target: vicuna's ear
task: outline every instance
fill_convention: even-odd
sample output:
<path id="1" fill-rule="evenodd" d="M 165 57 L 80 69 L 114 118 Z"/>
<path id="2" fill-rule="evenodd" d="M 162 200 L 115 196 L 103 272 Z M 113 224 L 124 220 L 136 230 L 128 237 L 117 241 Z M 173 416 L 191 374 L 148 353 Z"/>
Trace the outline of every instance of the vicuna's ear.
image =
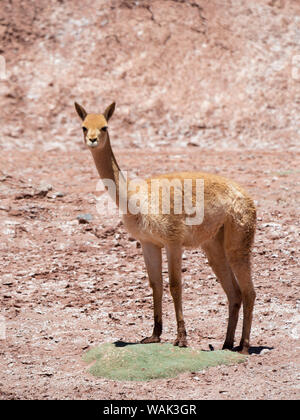
<path id="1" fill-rule="evenodd" d="M 114 102 L 109 106 L 107 107 L 103 115 L 104 115 L 104 116 L 106 120 L 106 121 L 110 121 L 109 120 L 113 114 L 115 109 L 115 102 Z"/>
<path id="2" fill-rule="evenodd" d="M 79 116 L 82 120 L 84 120 L 87 114 L 87 113 L 83 107 L 76 102 L 75 103 L 75 108 Z"/>

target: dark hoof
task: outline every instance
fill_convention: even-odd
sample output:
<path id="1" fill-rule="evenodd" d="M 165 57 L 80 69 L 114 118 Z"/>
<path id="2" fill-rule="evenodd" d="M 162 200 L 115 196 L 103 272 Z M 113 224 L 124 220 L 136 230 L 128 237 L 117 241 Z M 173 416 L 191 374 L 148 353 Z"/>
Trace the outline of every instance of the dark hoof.
<path id="1" fill-rule="evenodd" d="M 249 349 L 249 348 L 250 347 L 246 346 L 239 345 L 238 347 L 234 348 L 234 352 L 235 351 L 239 353 L 244 355 L 248 355 L 250 354 Z"/>
<path id="2" fill-rule="evenodd" d="M 173 344 L 174 346 L 183 347 L 188 347 L 187 340 L 184 338 L 177 338 L 174 342 Z"/>
<path id="3" fill-rule="evenodd" d="M 142 344 L 159 343 L 160 341 L 160 337 L 154 336 L 150 336 L 152 337 L 147 337 L 141 340 L 140 343 Z"/>
<path id="4" fill-rule="evenodd" d="M 225 342 L 222 348 L 222 350 L 228 350 L 232 351 L 233 349 L 233 345 L 225 344 Z"/>

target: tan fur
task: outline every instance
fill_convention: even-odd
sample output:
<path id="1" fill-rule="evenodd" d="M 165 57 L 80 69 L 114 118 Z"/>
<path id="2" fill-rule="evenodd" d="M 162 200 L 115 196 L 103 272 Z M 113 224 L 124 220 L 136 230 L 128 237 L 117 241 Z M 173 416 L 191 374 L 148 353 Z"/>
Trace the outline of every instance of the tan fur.
<path id="1" fill-rule="evenodd" d="M 212 268 L 226 293 L 229 304 L 229 319 L 226 337 L 223 348 L 232 349 L 239 310 L 242 302 L 244 311 L 242 338 L 240 344 L 241 351 L 247 353 L 250 345 L 249 341 L 255 295 L 251 277 L 250 255 L 255 231 L 256 213 L 253 201 L 243 189 L 236 183 L 220 176 L 198 172 L 183 172 L 157 176 L 147 179 L 140 193 L 142 206 L 147 206 L 148 214 L 126 214 L 122 217 L 129 233 L 141 242 L 154 300 L 154 327 L 152 336 L 141 341 L 144 343 L 159 342 L 162 329 L 162 293 L 161 248 L 165 247 L 167 251 L 170 289 L 174 302 L 178 332 L 174 345 L 187 346 L 186 334 L 182 310 L 181 262 L 182 248 L 202 247 Z M 184 211 L 180 214 L 174 213 L 174 189 L 171 190 L 170 214 L 162 214 L 162 192 L 159 197 L 159 214 L 151 212 L 150 196 L 152 180 L 176 180 L 183 185 L 184 179 L 191 179 L 193 183 L 193 202 L 195 202 L 195 184 L 197 179 L 204 180 L 204 218 L 201 224 L 189 226 L 185 222 L 187 215 Z M 107 108 L 103 114 L 87 114 L 81 106 L 76 104 L 76 109 L 86 128 L 85 141 L 89 146 L 89 136 L 97 136 L 97 147 L 90 148 L 100 177 L 114 180 L 119 192 L 119 178 L 120 170 L 112 151 L 108 132 L 102 132 L 114 110 L 114 104 Z M 128 191 L 129 197 L 136 192 Z"/>

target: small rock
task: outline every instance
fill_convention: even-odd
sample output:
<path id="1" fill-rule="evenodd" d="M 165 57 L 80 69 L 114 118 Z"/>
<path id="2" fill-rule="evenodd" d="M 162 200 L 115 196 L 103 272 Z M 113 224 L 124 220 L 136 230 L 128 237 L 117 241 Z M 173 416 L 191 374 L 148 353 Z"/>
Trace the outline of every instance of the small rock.
<path id="1" fill-rule="evenodd" d="M 23 214 L 21 210 L 17 208 L 11 208 L 9 212 L 10 215 L 13 216 L 21 216 Z"/>
<path id="2" fill-rule="evenodd" d="M 18 199 L 23 199 L 32 198 L 34 195 L 33 191 L 29 190 L 28 190 L 21 192 L 17 194 L 16 193 L 15 199 L 20 200 Z"/>
<path id="3" fill-rule="evenodd" d="M 271 351 L 270 349 L 263 349 L 260 353 L 260 355 L 263 355 Z"/>
<path id="4" fill-rule="evenodd" d="M 78 219 L 79 224 L 89 223 L 92 219 L 92 215 L 88 213 L 86 214 L 81 214 L 77 216 L 77 221 Z"/>
<path id="5" fill-rule="evenodd" d="M 284 235 L 280 232 L 273 231 L 269 233 L 268 238 L 272 240 L 276 240 L 282 238 L 283 236 Z"/>
<path id="6" fill-rule="evenodd" d="M 48 195 L 48 197 L 54 199 L 63 197 L 66 195 L 62 192 L 54 192 L 56 193 L 52 193 L 51 195 Z"/>
<path id="7" fill-rule="evenodd" d="M 50 184 L 41 184 L 34 192 L 34 196 L 38 196 L 45 197 L 48 193 L 48 192 L 52 190 L 52 185 Z"/>
<path id="8" fill-rule="evenodd" d="M 43 372 L 39 372 L 38 375 L 42 376 L 46 376 L 48 377 L 53 376 L 53 372 L 49 371 L 41 371 Z"/>
<path id="9" fill-rule="evenodd" d="M 52 186 L 49 184 L 40 184 L 40 186 L 36 188 L 32 189 L 31 187 L 22 192 L 16 194 L 15 199 L 26 199 L 34 197 L 43 197 L 47 196 L 48 193 L 51 189 L 52 191 Z"/>
<path id="10" fill-rule="evenodd" d="M 53 194 L 55 195 L 53 196 L 58 197 L 63 197 L 66 195 L 62 192 L 58 192 Z"/>
<path id="11" fill-rule="evenodd" d="M 1 204 L 0 206 L 0 210 L 8 212 L 10 210 L 10 206 L 9 205 L 5 205 Z"/>

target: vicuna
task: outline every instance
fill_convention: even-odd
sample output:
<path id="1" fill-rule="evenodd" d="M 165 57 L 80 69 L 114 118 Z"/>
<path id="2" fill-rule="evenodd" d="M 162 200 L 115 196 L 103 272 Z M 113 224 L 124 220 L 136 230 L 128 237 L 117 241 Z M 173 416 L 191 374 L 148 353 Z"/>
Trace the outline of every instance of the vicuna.
<path id="1" fill-rule="evenodd" d="M 183 347 L 187 346 L 186 332 L 182 308 L 182 252 L 185 247 L 190 248 L 201 247 L 207 256 L 209 263 L 227 295 L 229 307 L 229 317 L 227 331 L 223 349 L 232 349 L 234 345 L 234 337 L 240 308 L 243 303 L 243 327 L 239 350 L 243 353 L 248 353 L 250 344 L 249 342 L 255 294 L 251 277 L 251 248 L 254 238 L 256 222 L 256 210 L 253 201 L 238 184 L 219 176 L 198 172 L 185 172 L 161 175 L 146 180 L 146 184 L 149 188 L 144 191 L 145 199 L 148 198 L 153 180 L 178 180 L 183 184 L 185 180 L 192 180 L 192 199 L 196 202 L 196 180 L 204 180 L 204 216 L 201 224 L 187 224 L 186 219 L 191 216 L 183 210 L 179 215 L 174 211 L 175 191 L 171 195 L 171 206 L 169 215 L 162 211 L 161 195 L 158 208 L 159 212 L 151 212 L 151 206 L 148 212 L 128 213 L 123 215 L 123 222 L 129 233 L 141 243 L 154 301 L 154 328 L 151 336 L 143 339 L 141 343 L 150 343 L 159 342 L 162 331 L 162 248 L 165 247 L 167 255 L 170 289 L 175 308 L 177 324 L 177 337 L 174 344 Z M 108 123 L 115 109 L 115 102 L 105 109 L 104 114 L 88 114 L 80 104 L 75 103 L 76 110 L 82 121 L 84 140 L 91 152 L 101 179 L 111 179 L 116 185 L 117 194 L 121 192 L 120 180 L 122 176 L 119 166 L 112 151 L 108 129 Z M 129 201 L 132 192 L 125 194 Z M 119 205 L 118 195 L 115 203 Z"/>

